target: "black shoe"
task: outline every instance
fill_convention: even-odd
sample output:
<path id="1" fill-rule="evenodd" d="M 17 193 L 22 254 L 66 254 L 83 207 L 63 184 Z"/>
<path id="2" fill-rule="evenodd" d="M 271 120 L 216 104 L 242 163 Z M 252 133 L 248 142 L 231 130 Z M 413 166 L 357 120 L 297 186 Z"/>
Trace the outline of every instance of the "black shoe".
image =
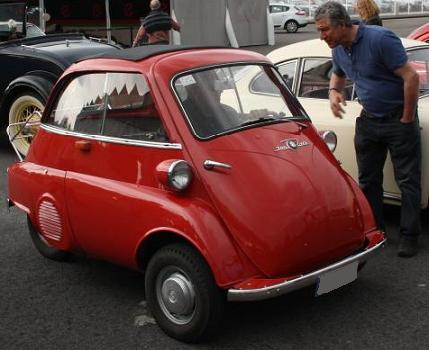
<path id="1" fill-rule="evenodd" d="M 401 237 L 400 240 L 398 248 L 397 255 L 400 257 L 411 257 L 417 254 L 418 250 L 418 242 L 417 238 L 411 238 Z"/>

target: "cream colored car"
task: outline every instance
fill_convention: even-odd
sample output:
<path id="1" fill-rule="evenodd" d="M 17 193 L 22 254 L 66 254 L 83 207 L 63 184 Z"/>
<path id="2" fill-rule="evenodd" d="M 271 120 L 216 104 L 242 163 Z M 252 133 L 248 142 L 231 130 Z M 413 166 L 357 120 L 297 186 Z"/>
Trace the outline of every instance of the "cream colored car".
<path id="1" fill-rule="evenodd" d="M 277 66 L 287 84 L 296 95 L 315 125 L 319 129 L 329 129 L 336 132 L 338 139 L 335 155 L 345 169 L 357 180 L 358 176 L 354 145 L 354 133 L 355 121 L 362 108 L 357 99 L 353 84 L 349 82 L 346 89 L 347 104 L 344 108 L 346 112 L 343 119 L 335 118 L 330 109 L 328 95 L 329 81 L 332 69 L 331 51 L 324 41 L 317 39 L 292 44 L 275 50 L 267 55 Z M 419 119 L 422 131 L 422 207 L 427 207 L 429 194 L 429 47 L 427 43 L 406 39 L 401 39 L 410 60 L 419 73 L 420 79 Z M 400 192 L 395 181 L 390 157 L 388 157 L 384 171 L 384 193 L 386 201 L 395 204 L 400 204 Z"/>

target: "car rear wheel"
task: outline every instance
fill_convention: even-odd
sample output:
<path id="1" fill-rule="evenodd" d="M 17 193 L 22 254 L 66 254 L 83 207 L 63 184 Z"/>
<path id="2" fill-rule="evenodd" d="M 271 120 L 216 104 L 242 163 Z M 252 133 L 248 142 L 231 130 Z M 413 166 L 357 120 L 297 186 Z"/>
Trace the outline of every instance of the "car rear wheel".
<path id="1" fill-rule="evenodd" d="M 205 261 L 195 249 L 185 244 L 175 244 L 161 248 L 151 259 L 147 267 L 145 280 L 147 304 L 158 324 L 164 332 L 176 339 L 189 342 L 197 342 L 213 335 L 222 317 L 225 300 L 224 294 L 216 285 L 211 272 Z"/>
<path id="2" fill-rule="evenodd" d="M 40 114 L 44 110 L 45 101 L 37 92 L 28 91 L 15 96 L 14 97 L 11 102 L 9 110 L 9 129 L 10 135 L 18 135 L 14 138 L 13 143 L 19 153 L 25 156 L 28 152 L 29 147 L 32 139 L 35 135 L 38 129 L 37 123 L 40 122 Z M 15 124 L 18 123 L 27 123 L 26 125 L 22 124 Z"/>
<path id="3" fill-rule="evenodd" d="M 286 22 L 284 28 L 287 32 L 292 33 L 293 33 L 297 32 L 298 28 L 298 24 L 297 22 L 293 20 L 290 20 Z"/>
<path id="4" fill-rule="evenodd" d="M 59 261 L 67 261 L 71 257 L 71 253 L 58 249 L 48 243 L 44 237 L 39 233 L 33 225 L 29 217 L 27 217 L 27 221 L 30 234 L 34 245 L 41 255 L 52 260 Z"/>

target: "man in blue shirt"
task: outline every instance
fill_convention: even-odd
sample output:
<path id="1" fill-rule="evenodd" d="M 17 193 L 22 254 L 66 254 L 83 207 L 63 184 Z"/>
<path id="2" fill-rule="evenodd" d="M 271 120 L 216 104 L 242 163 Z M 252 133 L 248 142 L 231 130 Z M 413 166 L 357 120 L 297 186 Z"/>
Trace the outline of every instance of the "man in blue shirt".
<path id="1" fill-rule="evenodd" d="M 355 147 L 359 172 L 359 183 L 373 210 L 378 227 L 384 230 L 383 215 L 383 170 L 388 150 L 390 152 L 395 174 L 395 178 L 400 189 L 402 203 L 400 225 L 400 241 L 397 255 L 404 257 L 414 256 L 418 250 L 418 236 L 421 230 L 420 224 L 421 174 L 421 149 L 420 132 L 417 115 L 417 103 L 419 91 L 419 76 L 408 61 L 406 53 L 399 38 L 392 32 L 382 27 L 352 24 L 346 9 L 340 4 L 333 1 L 328 1 L 317 9 L 315 15 L 316 27 L 320 34 L 320 39 L 325 41 L 332 50 L 333 62 L 333 72 L 330 82 L 329 96 L 332 113 L 340 119 L 344 111 L 342 107 L 345 102 L 343 91 L 347 77 L 355 83 L 356 92 L 363 109 L 356 121 L 355 136 Z"/>

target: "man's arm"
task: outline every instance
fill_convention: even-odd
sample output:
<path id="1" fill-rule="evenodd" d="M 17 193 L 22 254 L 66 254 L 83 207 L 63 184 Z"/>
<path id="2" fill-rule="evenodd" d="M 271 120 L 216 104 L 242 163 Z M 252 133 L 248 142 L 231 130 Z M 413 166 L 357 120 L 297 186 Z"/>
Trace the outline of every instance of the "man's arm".
<path id="1" fill-rule="evenodd" d="M 180 32 L 181 28 L 179 23 L 176 21 L 172 19 L 171 20 L 172 29 L 177 31 Z"/>
<path id="2" fill-rule="evenodd" d="M 136 47 L 138 44 L 140 40 L 142 40 L 146 33 L 144 28 L 142 24 L 139 29 L 133 42 L 132 47 Z"/>
<path id="3" fill-rule="evenodd" d="M 345 106 L 346 102 L 344 97 L 343 90 L 345 86 L 346 80 L 345 76 L 340 76 L 335 73 L 332 73 L 329 86 L 329 96 L 331 111 L 333 112 L 334 116 L 338 118 L 342 118 L 342 116 L 345 112 L 341 105 L 341 104 Z"/>
<path id="4" fill-rule="evenodd" d="M 419 95 L 419 75 L 409 62 L 407 62 L 402 66 L 394 71 L 394 74 L 402 78 L 404 82 L 404 107 L 402 116 L 400 120 L 403 123 L 409 123 L 413 121 L 415 116 L 415 112 L 417 107 L 417 103 Z"/>

